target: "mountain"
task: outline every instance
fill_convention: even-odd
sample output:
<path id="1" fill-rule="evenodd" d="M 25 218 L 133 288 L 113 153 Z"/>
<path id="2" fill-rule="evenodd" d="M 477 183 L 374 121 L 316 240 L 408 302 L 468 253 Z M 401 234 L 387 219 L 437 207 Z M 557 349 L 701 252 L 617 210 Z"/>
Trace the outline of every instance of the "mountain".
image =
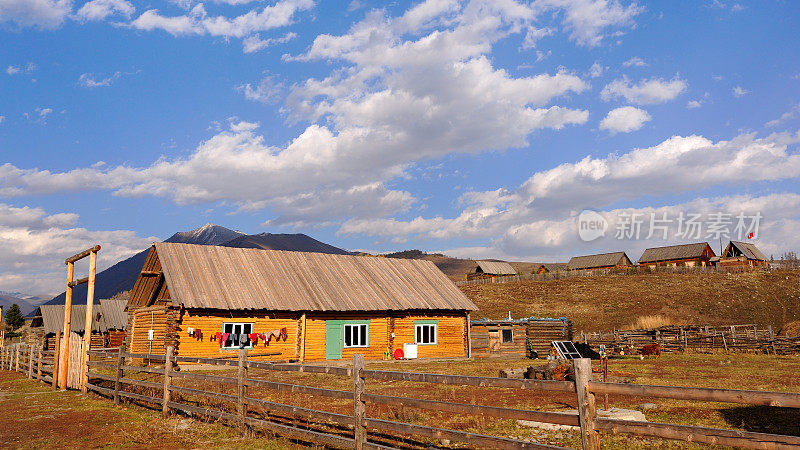
<path id="1" fill-rule="evenodd" d="M 246 236 L 246 234 L 238 231 L 231 230 L 227 228 L 209 223 L 208 223 L 194 230 L 183 232 L 177 232 L 165 241 L 172 243 L 185 243 L 205 245 L 220 245 L 236 238 Z"/>
<path id="2" fill-rule="evenodd" d="M 240 236 L 221 245 L 229 247 L 297 251 L 345 255 L 352 254 L 344 250 L 322 242 L 301 233 L 297 234 L 283 234 L 261 233 L 260 234 Z"/>
<path id="3" fill-rule="evenodd" d="M 11 293 L 0 293 L 0 305 L 2 305 L 4 314 L 8 311 L 9 307 L 16 303 L 19 307 L 24 317 L 35 311 L 37 306 L 33 304 L 28 300 L 21 297 L 21 294 L 17 293 L 12 293 L 20 295 L 20 296 L 15 295 L 11 295 Z"/>
<path id="4" fill-rule="evenodd" d="M 304 234 L 277 234 L 263 233 L 255 235 L 249 235 L 220 226 L 211 224 L 207 224 L 194 230 L 175 233 L 164 242 L 197 244 L 204 245 L 223 245 L 231 247 L 302 251 L 336 254 L 350 254 L 349 252 L 316 240 Z M 121 261 L 96 275 L 95 296 L 96 301 L 102 298 L 109 298 L 120 292 L 132 289 L 144 263 L 149 249 L 147 249 L 125 260 Z M 73 304 L 85 304 L 87 285 L 83 284 L 73 289 Z M 65 293 L 61 293 L 45 304 L 63 304 L 65 300 Z M 22 303 L 21 307 L 25 313 Z"/>

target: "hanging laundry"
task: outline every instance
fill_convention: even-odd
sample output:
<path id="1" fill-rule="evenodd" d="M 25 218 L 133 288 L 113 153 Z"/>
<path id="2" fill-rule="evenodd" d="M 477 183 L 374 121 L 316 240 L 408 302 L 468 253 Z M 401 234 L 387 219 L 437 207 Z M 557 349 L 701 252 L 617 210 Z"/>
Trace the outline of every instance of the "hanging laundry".
<path id="1" fill-rule="evenodd" d="M 217 333 L 213 335 L 212 340 L 221 341 L 222 335 L 222 333 L 220 332 L 215 332 Z"/>
<path id="2" fill-rule="evenodd" d="M 251 333 L 249 336 L 251 342 L 254 347 L 257 344 L 259 335 L 258 333 Z"/>
<path id="3" fill-rule="evenodd" d="M 240 348 L 243 348 L 247 346 L 249 342 L 248 338 L 248 334 L 244 333 L 243 333 L 239 335 L 239 344 Z"/>
<path id="4" fill-rule="evenodd" d="M 198 329 L 197 330 L 193 330 L 194 336 L 197 339 L 195 340 L 201 341 L 203 336 L 202 331 L 203 330 Z"/>
<path id="5" fill-rule="evenodd" d="M 229 336 L 230 338 L 230 333 L 221 333 L 220 345 L 223 346 L 226 341 L 227 343 Z"/>

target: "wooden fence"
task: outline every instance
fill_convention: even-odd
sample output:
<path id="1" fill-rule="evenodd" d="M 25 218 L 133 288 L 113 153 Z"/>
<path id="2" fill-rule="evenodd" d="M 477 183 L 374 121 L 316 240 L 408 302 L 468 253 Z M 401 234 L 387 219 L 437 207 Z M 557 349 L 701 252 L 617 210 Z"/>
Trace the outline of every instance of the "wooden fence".
<path id="1" fill-rule="evenodd" d="M 639 349 L 647 344 L 660 344 L 665 351 L 700 351 L 704 350 L 749 351 L 777 354 L 800 354 L 800 337 L 780 337 L 775 335 L 771 327 L 761 328 L 753 324 L 739 324 L 722 326 L 668 326 L 647 330 L 616 330 L 605 332 L 580 333 L 579 340 L 594 347 L 604 346 L 611 350 Z"/>
<path id="2" fill-rule="evenodd" d="M 800 393 L 620 384 L 592 381 L 591 360 L 581 359 L 574 361 L 575 381 L 531 380 L 371 370 L 365 368 L 363 355 L 354 355 L 352 367 L 342 367 L 250 361 L 245 350 L 241 350 L 236 360 L 173 356 L 172 348 L 168 347 L 165 355 L 125 353 L 120 349 L 90 350 L 87 389 L 112 399 L 117 405 L 123 398 L 161 409 L 165 417 L 172 411 L 216 419 L 241 427 L 258 428 L 292 439 L 340 448 L 387 448 L 399 446 L 426 446 L 424 439 L 447 440 L 466 444 L 473 448 L 528 449 L 551 449 L 559 447 L 527 441 L 367 417 L 366 403 L 404 408 L 412 408 L 457 414 L 481 415 L 498 418 L 527 420 L 579 427 L 583 449 L 599 449 L 600 432 L 625 433 L 633 435 L 748 448 L 788 449 L 800 447 L 800 437 L 734 430 L 603 418 L 596 415 L 595 395 L 604 394 L 800 408 Z M 578 414 L 515 409 L 503 407 L 381 395 L 367 392 L 368 381 L 385 381 L 473 387 L 479 389 L 504 388 L 518 391 L 515 395 L 535 390 L 577 395 Z M 0 357 L 1 369 L 18 371 L 46 382 L 46 355 L 30 347 L 3 348 Z M 254 377 L 254 370 L 273 372 L 301 372 L 347 378 L 353 389 L 340 390 L 272 381 Z M 195 363 L 236 368 L 236 376 L 214 375 L 173 370 L 176 363 Z M 352 406 L 352 415 L 312 409 L 312 396 L 336 399 Z M 263 392 L 304 394 L 304 407 L 256 398 L 259 389 Z M 215 386 L 235 387 L 235 394 L 197 388 L 197 382 L 211 383 Z M 165 362 L 164 367 L 128 365 L 128 360 L 145 359 Z M 157 382 L 134 378 L 141 374 L 161 376 Z"/>
<path id="3" fill-rule="evenodd" d="M 669 266 L 652 268 L 645 266 L 635 266 L 627 268 L 600 269 L 584 270 L 568 270 L 551 272 L 540 274 L 533 273 L 502 276 L 489 276 L 468 280 L 455 281 L 456 286 L 468 285 L 502 283 L 517 282 L 525 280 L 544 281 L 582 277 L 587 277 L 617 275 L 635 275 L 669 273 L 743 273 L 747 272 L 779 270 L 766 267 L 734 266 L 723 267 L 709 266 L 679 266 L 675 267 Z"/>

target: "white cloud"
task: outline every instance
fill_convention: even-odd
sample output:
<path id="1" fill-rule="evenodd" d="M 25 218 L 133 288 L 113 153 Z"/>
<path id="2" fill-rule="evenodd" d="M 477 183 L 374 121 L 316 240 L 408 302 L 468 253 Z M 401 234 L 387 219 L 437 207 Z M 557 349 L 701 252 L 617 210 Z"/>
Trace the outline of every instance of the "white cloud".
<path id="1" fill-rule="evenodd" d="M 629 79 L 625 76 L 612 82 L 605 86 L 601 93 L 601 98 L 605 101 L 609 101 L 616 98 L 623 98 L 629 102 L 640 105 L 656 104 L 666 102 L 672 100 L 687 89 L 687 83 L 677 75 L 671 80 L 667 81 L 661 78 L 654 78 L 642 80 L 637 84 L 632 84 Z"/>
<path id="2" fill-rule="evenodd" d="M 618 0 L 546 0 L 535 6 L 542 8 L 546 7 L 563 8 L 564 12 L 564 22 L 566 29 L 570 31 L 570 39 L 583 46 L 594 47 L 601 44 L 605 29 L 611 27 L 627 27 L 635 25 L 634 18 L 645 10 L 634 2 L 624 7 Z"/>
<path id="3" fill-rule="evenodd" d="M 104 78 L 96 79 L 95 75 L 87 73 L 81 74 L 78 81 L 81 86 L 89 88 L 104 87 L 110 86 L 112 82 L 116 80 L 122 76 L 122 72 L 117 71 L 112 75 L 108 77 Z"/>
<path id="4" fill-rule="evenodd" d="M 50 108 L 36 108 L 36 110 L 35 110 L 39 115 L 39 117 L 44 118 L 48 115 L 52 113 L 54 111 Z"/>
<path id="5" fill-rule="evenodd" d="M 28 27 L 35 27 L 43 29 L 54 29 L 60 27 L 70 12 L 72 7 L 72 0 L 0 0 L 0 24 L 5 23 L 11 23 L 21 28 Z"/>
<path id="6" fill-rule="evenodd" d="M 6 73 L 13 76 L 22 73 L 29 74 L 35 71 L 37 66 L 30 62 L 23 66 L 19 66 L 9 65 L 6 70 Z"/>
<path id="7" fill-rule="evenodd" d="M 605 118 L 600 123 L 600 129 L 608 130 L 613 134 L 620 132 L 626 133 L 640 129 L 644 123 L 649 121 L 653 118 L 645 110 L 630 106 L 626 106 L 615 109 L 609 112 Z"/>
<path id="8" fill-rule="evenodd" d="M 632 57 L 632 58 L 622 63 L 623 68 L 624 67 L 644 67 L 648 65 L 644 60 L 639 57 Z"/>
<path id="9" fill-rule="evenodd" d="M 351 219 L 344 223 L 338 232 L 344 235 L 393 236 L 438 239 L 494 239 L 495 244 L 513 252 L 558 248 L 575 248 L 574 216 L 583 209 L 601 210 L 611 205 L 648 197 L 661 197 L 706 189 L 714 186 L 745 185 L 760 181 L 773 181 L 800 177 L 800 154 L 788 152 L 788 147 L 800 143 L 800 134 L 777 133 L 760 139 L 749 133 L 728 141 L 713 142 L 701 136 L 673 137 L 653 147 L 633 150 L 626 154 L 597 158 L 587 157 L 578 162 L 535 173 L 514 191 L 498 190 L 466 193 L 460 198 L 461 213 L 453 218 L 434 217 L 430 218 L 417 217 L 406 221 L 394 219 Z"/>
<path id="10" fill-rule="evenodd" d="M 281 100 L 285 89 L 284 85 L 271 76 L 267 76 L 262 79 L 257 86 L 254 87 L 248 83 L 237 87 L 237 90 L 243 93 L 247 99 L 267 104 L 274 104 Z"/>
<path id="11" fill-rule="evenodd" d="M 202 4 L 195 5 L 187 15 L 177 16 L 162 16 L 157 9 L 149 9 L 129 24 L 134 28 L 149 31 L 160 29 L 175 36 L 186 35 L 205 35 L 241 38 L 272 29 L 289 25 L 293 22 L 294 15 L 299 11 L 311 9 L 314 5 L 313 0 L 280 0 L 273 5 L 266 6 L 260 10 L 254 9 L 244 14 L 231 18 L 223 16 L 208 16 Z"/>
<path id="12" fill-rule="evenodd" d="M 129 19 L 135 11 L 135 7 L 127 0 L 92 0 L 87 2 L 76 12 L 76 16 L 79 20 L 84 22 L 89 21 L 98 21 L 103 20 L 110 16 L 119 15 Z"/>
<path id="13" fill-rule="evenodd" d="M 787 121 L 794 119 L 800 115 L 800 103 L 798 103 L 788 111 L 780 116 L 780 118 L 768 121 L 764 126 L 770 127 L 774 127 L 779 125 Z"/>
<path id="14" fill-rule="evenodd" d="M 739 98 L 749 93 L 749 91 L 745 89 L 740 86 L 737 86 L 733 88 L 732 92 L 735 97 Z"/>
<path id="15" fill-rule="evenodd" d="M 589 70 L 589 75 L 591 78 L 595 78 L 599 77 L 603 74 L 604 68 L 599 62 L 595 61 Z"/>
<path id="16" fill-rule="evenodd" d="M 456 153 L 475 153 L 528 145 L 531 134 L 543 128 L 557 129 L 587 122 L 589 112 L 558 105 L 560 98 L 588 90 L 588 83 L 566 70 L 517 78 L 503 69 L 494 67 L 490 57 L 492 44 L 512 34 L 525 32 L 523 24 L 535 18 L 529 7 L 512 3 L 474 1 L 462 6 L 432 1 L 419 4 L 397 17 L 387 17 L 384 11 L 373 11 L 342 36 L 319 35 L 305 54 L 287 59 L 329 62 L 334 67 L 328 76 L 292 85 L 284 109 L 290 120 L 312 122 L 293 141 L 281 146 L 268 145 L 253 124 L 233 121 L 227 131 L 220 131 L 183 158 L 161 159 L 146 167 L 96 167 L 57 173 L 33 169 L 20 169 L 11 165 L 0 166 L 0 195 L 15 196 L 39 193 L 106 189 L 123 196 L 159 196 L 179 204 L 216 202 L 242 211 L 270 210 L 270 224 L 316 224 L 333 222 L 351 217 L 369 218 L 382 217 L 406 210 L 417 201 L 407 192 L 386 187 L 389 181 L 406 176 L 410 165 Z M 272 98 L 273 79 L 266 84 L 240 88 L 253 99 Z"/>
<path id="17" fill-rule="evenodd" d="M 0 116 L 0 123 L 2 123 L 6 118 L 5 116 L 1 115 Z"/>
<path id="18" fill-rule="evenodd" d="M 20 207 L 0 203 L 0 290 L 17 291 L 34 294 L 55 294 L 61 290 L 65 282 L 64 259 L 72 254 L 99 243 L 103 246 L 98 258 L 98 271 L 103 270 L 118 261 L 146 248 L 152 242 L 159 239 L 154 237 L 140 238 L 134 232 L 125 230 L 105 231 L 95 231 L 74 227 L 79 215 L 72 213 L 47 214 L 42 208 L 24 206 Z M 86 268 L 78 267 L 79 271 Z"/>
<path id="19" fill-rule="evenodd" d="M 698 100 L 692 100 L 687 102 L 687 109 L 693 109 L 700 108 L 702 105 L 702 101 Z"/>
<path id="20" fill-rule="evenodd" d="M 243 40 L 243 49 L 244 53 L 253 53 L 275 45 L 285 43 L 297 37 L 297 34 L 293 32 L 288 32 L 283 36 L 276 38 L 261 39 L 258 34 L 253 35 L 248 37 Z"/>

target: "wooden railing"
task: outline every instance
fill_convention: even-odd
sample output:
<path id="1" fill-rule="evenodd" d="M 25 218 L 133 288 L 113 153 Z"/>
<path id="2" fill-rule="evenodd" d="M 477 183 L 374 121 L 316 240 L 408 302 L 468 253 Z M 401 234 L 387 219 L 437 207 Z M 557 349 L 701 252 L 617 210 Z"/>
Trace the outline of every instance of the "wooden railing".
<path id="1" fill-rule="evenodd" d="M 417 446 L 425 444 L 424 439 L 444 439 L 465 444 L 469 447 L 512 449 L 551 449 L 560 447 L 527 441 L 370 417 L 366 413 L 368 404 L 507 419 L 526 420 L 579 427 L 583 449 L 597 449 L 600 445 L 600 432 L 623 433 L 639 436 L 750 448 L 799 448 L 800 437 L 705 427 L 610 419 L 597 416 L 594 396 L 602 394 L 781 407 L 800 408 L 800 393 L 620 384 L 592 381 L 591 360 L 585 359 L 574 360 L 575 381 L 533 380 L 373 370 L 365 369 L 363 355 L 354 355 L 352 367 L 342 367 L 279 363 L 248 360 L 246 350 L 241 350 L 236 360 L 174 356 L 169 346 L 165 355 L 137 354 L 107 349 L 90 351 L 87 388 L 119 403 L 123 398 L 161 409 L 165 416 L 174 411 L 217 419 L 241 427 L 259 428 L 292 439 L 340 448 L 385 448 L 399 446 L 401 438 Z M 386 395 L 366 392 L 370 381 L 382 383 L 386 381 L 472 387 L 479 389 L 504 388 L 521 392 L 538 391 L 577 395 L 578 414 L 529 410 Z M 0 369 L 20 371 L 47 383 L 46 371 L 52 369 L 45 354 L 26 347 L 4 348 L 0 356 Z M 257 369 L 272 372 L 298 372 L 327 375 L 352 380 L 352 389 L 341 390 L 254 378 L 252 371 Z M 236 376 L 172 370 L 177 363 L 200 363 L 236 369 Z M 352 413 L 325 411 L 313 407 L 309 397 L 333 399 L 339 406 L 352 404 Z M 259 393 L 271 395 L 278 393 L 304 394 L 303 407 L 257 397 Z M 129 365 L 125 360 L 142 359 L 165 362 L 163 367 Z M 208 389 L 202 383 L 235 388 L 235 394 Z M 157 381 L 140 379 L 144 375 L 156 375 Z"/>

